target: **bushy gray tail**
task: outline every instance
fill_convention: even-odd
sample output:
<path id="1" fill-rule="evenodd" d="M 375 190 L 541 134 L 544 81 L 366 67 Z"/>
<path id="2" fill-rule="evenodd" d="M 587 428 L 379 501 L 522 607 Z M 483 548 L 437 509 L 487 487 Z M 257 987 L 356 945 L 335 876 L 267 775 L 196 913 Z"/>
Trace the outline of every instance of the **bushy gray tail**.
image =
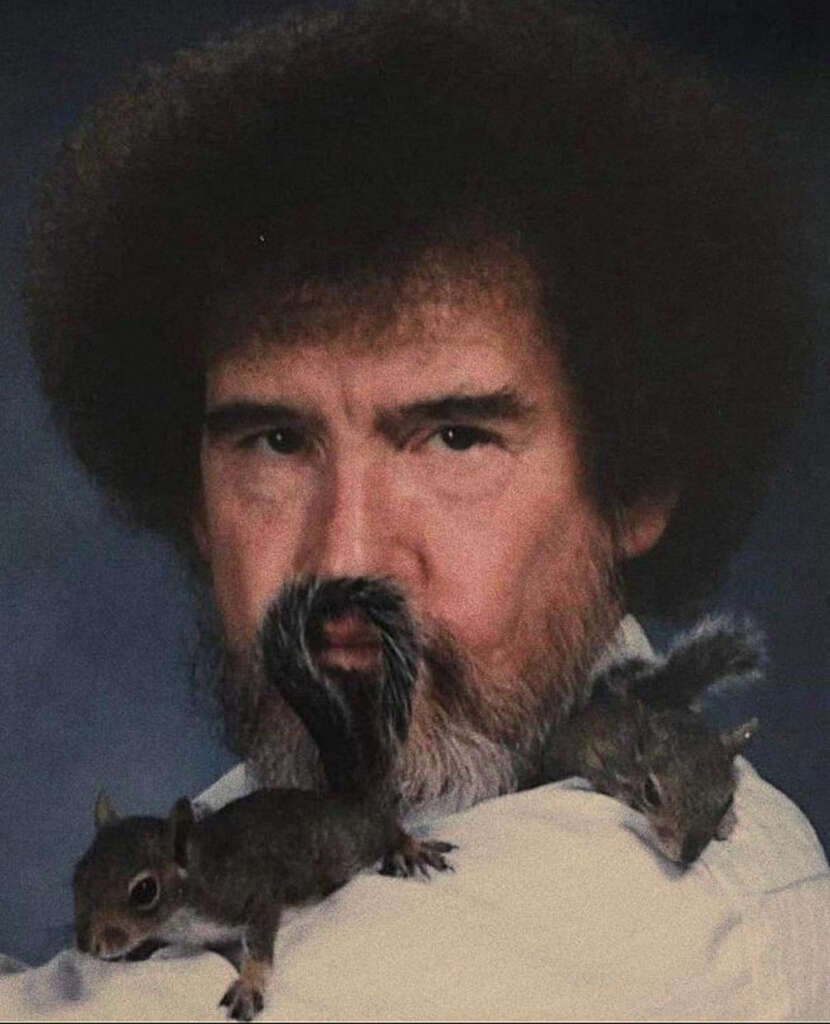
<path id="1" fill-rule="evenodd" d="M 317 745 L 330 790 L 360 796 L 385 782 L 410 725 L 412 693 L 419 658 L 416 633 L 401 593 L 386 580 L 371 577 L 305 578 L 285 584 L 266 614 L 261 631 L 261 643 L 266 676 L 302 720 Z M 381 652 L 380 672 L 368 674 L 321 667 L 314 658 L 324 624 L 348 612 L 357 612 L 375 629 Z"/>
<path id="2" fill-rule="evenodd" d="M 594 692 L 598 699 L 632 696 L 655 709 L 687 708 L 709 688 L 732 681 L 757 678 L 761 673 L 765 660 L 765 647 L 762 634 L 748 622 L 736 623 L 726 618 L 705 618 L 690 632 L 681 636 L 665 658 L 651 662 L 641 659 L 631 659 L 611 665 L 595 682 Z"/>

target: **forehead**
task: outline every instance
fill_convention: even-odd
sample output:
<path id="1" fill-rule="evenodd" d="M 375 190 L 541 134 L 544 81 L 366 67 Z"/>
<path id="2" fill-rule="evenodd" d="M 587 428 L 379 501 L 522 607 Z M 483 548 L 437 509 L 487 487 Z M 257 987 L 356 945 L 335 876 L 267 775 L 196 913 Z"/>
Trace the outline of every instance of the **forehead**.
<path id="1" fill-rule="evenodd" d="M 530 291 L 504 283 L 456 281 L 431 289 L 430 293 L 403 299 L 391 309 L 368 304 L 336 305 L 308 303 L 302 315 L 292 316 L 289 327 L 264 320 L 215 355 L 208 369 L 208 401 L 224 399 L 239 389 L 252 397 L 282 387 L 314 391 L 324 378 L 338 384 L 352 386 L 377 395 L 424 391 L 474 391 L 505 387 L 555 396 L 560 407 L 565 390 L 555 345 L 544 327 Z"/>

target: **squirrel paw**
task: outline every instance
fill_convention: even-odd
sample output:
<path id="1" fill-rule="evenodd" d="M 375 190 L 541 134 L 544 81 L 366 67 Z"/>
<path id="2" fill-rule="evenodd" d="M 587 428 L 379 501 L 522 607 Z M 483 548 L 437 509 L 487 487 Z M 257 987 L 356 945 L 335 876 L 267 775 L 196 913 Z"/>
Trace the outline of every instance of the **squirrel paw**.
<path id="1" fill-rule="evenodd" d="M 425 877 L 429 877 L 429 868 L 439 871 L 454 870 L 452 866 L 443 855 L 456 848 L 453 844 L 435 840 L 419 840 L 403 833 L 398 845 L 389 851 L 384 857 L 380 871 L 381 874 L 397 877 L 413 877 L 418 871 Z"/>
<path id="2" fill-rule="evenodd" d="M 240 977 L 230 985 L 218 1005 L 228 1007 L 228 1017 L 237 1020 L 249 1021 L 263 1009 L 264 1001 L 262 991 Z"/>

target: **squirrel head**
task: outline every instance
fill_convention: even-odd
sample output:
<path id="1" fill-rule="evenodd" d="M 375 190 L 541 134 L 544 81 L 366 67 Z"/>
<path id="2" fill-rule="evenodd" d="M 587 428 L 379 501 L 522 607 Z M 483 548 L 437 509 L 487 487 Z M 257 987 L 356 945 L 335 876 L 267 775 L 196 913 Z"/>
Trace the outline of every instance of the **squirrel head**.
<path id="1" fill-rule="evenodd" d="M 719 733 L 710 729 L 691 710 L 655 712 L 648 711 L 640 715 L 638 738 L 634 749 L 637 785 L 631 804 L 648 818 L 662 853 L 672 861 L 687 865 L 695 861 L 711 839 L 727 839 L 735 823 L 733 797 L 736 785 L 734 757 L 757 729 L 757 719 L 753 719 L 732 730 Z"/>
<path id="2" fill-rule="evenodd" d="M 77 863 L 73 879 L 77 949 L 103 959 L 140 958 L 164 943 L 159 936 L 164 924 L 185 901 L 188 863 L 188 837 L 194 822 L 192 807 L 185 797 L 177 801 L 167 819 L 152 817 L 119 817 L 106 794 L 100 792 L 95 803 L 96 836 L 90 848 Z"/>

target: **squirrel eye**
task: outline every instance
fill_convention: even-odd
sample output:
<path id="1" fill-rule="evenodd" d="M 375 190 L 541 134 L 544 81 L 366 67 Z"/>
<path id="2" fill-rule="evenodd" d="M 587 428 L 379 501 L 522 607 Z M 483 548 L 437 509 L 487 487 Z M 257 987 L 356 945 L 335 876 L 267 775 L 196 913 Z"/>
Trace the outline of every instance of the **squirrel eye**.
<path id="1" fill-rule="evenodd" d="M 652 808 L 656 808 L 661 806 L 661 799 L 659 791 L 652 777 L 648 776 L 645 781 L 643 787 L 643 797 L 647 805 Z"/>
<path id="2" fill-rule="evenodd" d="M 160 893 L 158 882 L 152 874 L 143 873 L 134 879 L 129 888 L 129 905 L 138 910 L 152 910 L 158 901 Z"/>

